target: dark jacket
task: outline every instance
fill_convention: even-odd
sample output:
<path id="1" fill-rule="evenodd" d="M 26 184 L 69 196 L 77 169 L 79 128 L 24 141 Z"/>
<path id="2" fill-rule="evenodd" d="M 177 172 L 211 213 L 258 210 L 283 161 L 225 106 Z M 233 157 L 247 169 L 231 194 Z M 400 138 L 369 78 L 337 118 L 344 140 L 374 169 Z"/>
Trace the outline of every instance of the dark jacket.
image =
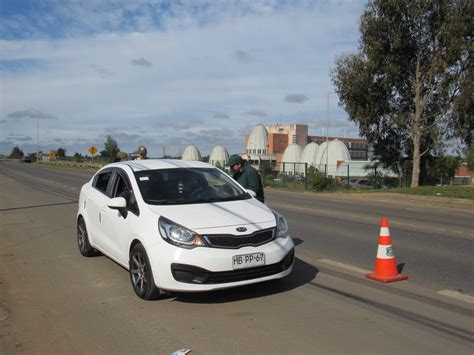
<path id="1" fill-rule="evenodd" d="M 256 169 L 254 169 L 251 165 L 244 161 L 242 168 L 239 172 L 234 173 L 233 178 L 241 185 L 246 189 L 253 190 L 256 194 L 256 198 L 264 204 L 264 191 L 262 181 L 260 176 Z"/>

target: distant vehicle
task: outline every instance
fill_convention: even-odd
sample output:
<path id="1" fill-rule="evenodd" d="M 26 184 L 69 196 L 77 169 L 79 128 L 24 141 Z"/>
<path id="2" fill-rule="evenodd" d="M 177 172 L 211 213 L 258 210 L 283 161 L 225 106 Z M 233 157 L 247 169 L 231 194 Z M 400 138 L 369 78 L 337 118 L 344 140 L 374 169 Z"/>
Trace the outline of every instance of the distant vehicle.
<path id="1" fill-rule="evenodd" d="M 300 175 L 296 174 L 297 175 L 286 175 L 284 176 L 284 180 L 288 182 L 292 182 L 303 183 L 304 181 L 304 177 Z M 280 180 L 282 179 L 278 179 L 278 181 Z M 277 181 L 277 179 L 274 180 Z"/>
<path id="2" fill-rule="evenodd" d="M 30 158 L 27 156 L 23 157 L 20 161 L 26 163 L 30 163 L 32 162 Z"/>
<path id="3" fill-rule="evenodd" d="M 365 179 L 351 178 L 353 179 L 349 179 L 349 185 L 351 188 L 358 189 L 386 189 L 390 188 L 390 187 L 382 183 L 376 183 L 372 181 Z M 347 180 L 343 181 L 344 186 L 347 186 Z"/>
<path id="4" fill-rule="evenodd" d="M 366 179 L 349 179 L 349 186 L 353 188 L 366 189 L 375 189 L 374 184 Z"/>
<path id="5" fill-rule="evenodd" d="M 175 160 L 151 160 L 146 160 L 111 163 L 100 170 L 81 188 L 77 217 L 77 235 L 79 250 L 83 256 L 92 256 L 100 251 L 127 269 L 135 293 L 142 299 L 158 298 L 166 291 L 204 291 L 222 289 L 282 278 L 291 272 L 294 261 L 294 244 L 289 234 L 286 219 L 280 214 L 254 198 L 240 185 L 218 168 L 202 162 Z"/>

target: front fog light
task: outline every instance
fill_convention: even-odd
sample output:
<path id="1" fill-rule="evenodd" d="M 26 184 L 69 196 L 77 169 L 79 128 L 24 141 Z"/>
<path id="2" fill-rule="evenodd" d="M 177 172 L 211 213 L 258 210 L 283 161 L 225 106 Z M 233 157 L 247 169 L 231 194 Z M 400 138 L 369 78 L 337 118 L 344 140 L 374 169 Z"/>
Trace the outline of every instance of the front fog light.
<path id="1" fill-rule="evenodd" d="M 286 220 L 284 216 L 274 210 L 272 210 L 276 220 L 276 237 L 279 238 L 285 238 L 289 236 L 288 231 L 288 225 Z"/>

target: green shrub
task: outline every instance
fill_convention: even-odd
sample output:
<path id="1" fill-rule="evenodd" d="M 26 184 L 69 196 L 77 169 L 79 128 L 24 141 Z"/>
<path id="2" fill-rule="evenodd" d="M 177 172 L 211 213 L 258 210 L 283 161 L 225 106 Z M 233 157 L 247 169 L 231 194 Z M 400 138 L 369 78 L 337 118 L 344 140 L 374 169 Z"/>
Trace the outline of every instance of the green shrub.
<path id="1" fill-rule="evenodd" d="M 339 189 L 340 185 L 338 181 L 334 178 L 330 176 L 325 176 L 325 174 L 317 169 L 313 166 L 308 167 L 308 185 L 313 189 L 319 191 L 333 191 Z"/>

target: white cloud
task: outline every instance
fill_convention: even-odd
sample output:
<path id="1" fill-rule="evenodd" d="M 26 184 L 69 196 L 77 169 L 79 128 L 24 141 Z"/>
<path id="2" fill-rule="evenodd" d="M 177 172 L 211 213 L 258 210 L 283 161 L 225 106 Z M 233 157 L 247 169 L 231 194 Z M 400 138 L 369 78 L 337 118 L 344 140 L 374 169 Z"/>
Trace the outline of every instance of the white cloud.
<path id="1" fill-rule="evenodd" d="M 230 118 L 228 114 L 221 112 L 215 112 L 213 116 L 214 119 L 228 119 Z"/>
<path id="2" fill-rule="evenodd" d="M 302 103 L 309 100 L 308 97 L 302 94 L 289 94 L 285 97 L 285 101 L 287 102 L 294 103 Z"/>
<path id="3" fill-rule="evenodd" d="M 143 58 L 138 58 L 140 59 L 133 59 L 131 62 L 133 65 L 145 67 L 151 67 L 152 65 L 153 64 L 149 61 Z"/>
<path id="4" fill-rule="evenodd" d="M 104 79 L 109 77 L 113 75 L 114 74 L 102 66 L 98 65 L 91 65 L 91 66 L 96 73 L 102 78 Z"/>
<path id="5" fill-rule="evenodd" d="M 32 138 L 28 136 L 22 134 L 10 133 L 6 138 L 7 140 L 19 142 L 27 142 L 32 141 Z"/>
<path id="6" fill-rule="evenodd" d="M 247 115 L 252 116 L 263 117 L 267 116 L 267 114 L 264 110 L 258 109 L 253 109 L 246 112 L 244 113 Z"/>
<path id="7" fill-rule="evenodd" d="M 46 119 L 57 119 L 57 117 L 51 115 L 34 109 L 26 109 L 28 110 L 24 110 L 16 111 L 11 113 L 6 117 L 17 119 L 29 118 Z"/>
<path id="8" fill-rule="evenodd" d="M 248 52 L 242 50 L 238 50 L 233 53 L 233 59 L 234 57 L 237 61 L 245 63 L 250 62 L 254 59 L 253 58 Z"/>

